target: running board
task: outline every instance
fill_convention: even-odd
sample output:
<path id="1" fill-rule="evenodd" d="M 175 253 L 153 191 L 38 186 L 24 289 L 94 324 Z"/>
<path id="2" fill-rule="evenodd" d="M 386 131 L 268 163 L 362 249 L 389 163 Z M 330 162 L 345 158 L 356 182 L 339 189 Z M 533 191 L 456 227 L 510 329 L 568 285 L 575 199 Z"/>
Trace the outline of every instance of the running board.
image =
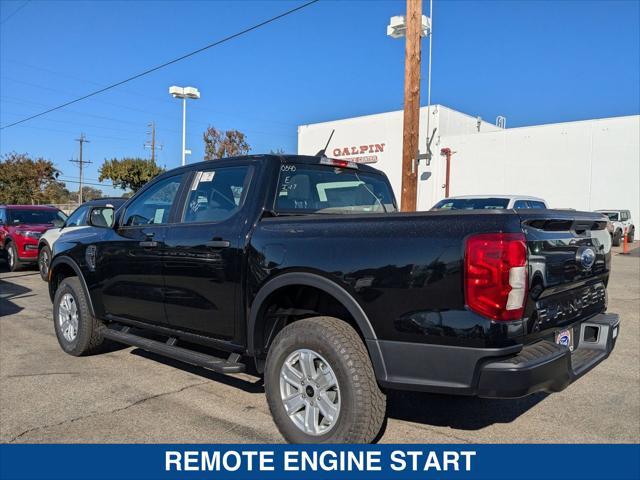
<path id="1" fill-rule="evenodd" d="M 110 328 L 105 329 L 104 334 L 105 338 L 121 343 L 139 348 L 143 350 L 175 359 L 189 364 L 199 366 L 223 374 L 237 373 L 244 372 L 245 368 L 245 364 L 238 362 L 240 355 L 232 352 L 227 360 L 202 353 L 175 346 L 176 338 L 169 338 L 166 343 L 146 338 L 130 333 L 128 327 L 124 327 L 121 331 Z"/>

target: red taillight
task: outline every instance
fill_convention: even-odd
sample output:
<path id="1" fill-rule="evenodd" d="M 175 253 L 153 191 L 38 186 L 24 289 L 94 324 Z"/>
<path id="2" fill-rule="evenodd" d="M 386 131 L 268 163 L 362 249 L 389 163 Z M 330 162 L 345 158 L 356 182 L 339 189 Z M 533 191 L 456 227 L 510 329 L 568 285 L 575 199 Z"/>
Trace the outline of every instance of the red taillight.
<path id="1" fill-rule="evenodd" d="M 527 289 L 527 265 L 526 242 L 524 235 L 515 233 L 490 233 L 473 235 L 467 239 L 465 254 L 465 300 L 467 305 L 472 311 L 495 320 L 510 320 L 522 318 Z"/>

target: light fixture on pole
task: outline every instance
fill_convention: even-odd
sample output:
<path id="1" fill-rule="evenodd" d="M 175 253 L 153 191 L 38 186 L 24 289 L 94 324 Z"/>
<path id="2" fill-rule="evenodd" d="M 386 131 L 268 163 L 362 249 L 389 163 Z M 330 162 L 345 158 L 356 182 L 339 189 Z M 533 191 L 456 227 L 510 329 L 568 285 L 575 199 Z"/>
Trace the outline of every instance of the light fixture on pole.
<path id="1" fill-rule="evenodd" d="M 392 16 L 389 24 L 387 27 L 387 35 L 395 39 L 402 38 L 406 35 L 406 28 L 407 30 L 406 20 L 405 16 Z M 422 22 L 421 37 L 426 37 L 430 35 L 431 31 L 431 19 L 425 15 L 422 15 Z"/>
<path id="2" fill-rule="evenodd" d="M 182 159 L 181 163 L 184 167 L 186 163 L 186 154 L 192 152 L 186 149 L 186 99 L 196 99 L 200 98 L 200 93 L 196 87 L 185 87 L 171 86 L 169 89 L 169 93 L 175 98 L 181 98 L 183 107 L 182 116 Z"/>

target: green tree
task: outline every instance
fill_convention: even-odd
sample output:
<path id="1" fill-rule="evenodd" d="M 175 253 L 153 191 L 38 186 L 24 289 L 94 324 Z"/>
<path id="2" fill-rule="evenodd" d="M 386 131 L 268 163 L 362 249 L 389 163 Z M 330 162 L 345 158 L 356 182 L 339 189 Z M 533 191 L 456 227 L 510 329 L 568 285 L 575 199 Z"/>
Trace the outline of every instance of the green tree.
<path id="1" fill-rule="evenodd" d="M 247 143 L 245 134 L 237 130 L 228 130 L 224 132 L 218 130 L 211 125 L 203 134 L 203 138 L 205 145 L 205 160 L 210 160 L 247 154 L 251 146 Z"/>
<path id="2" fill-rule="evenodd" d="M 0 157 L 0 203 L 31 204 L 49 203 L 48 192 L 58 183 L 56 179 L 59 174 L 52 161 L 41 158 L 33 159 L 26 153 L 20 154 L 12 152 Z"/>
<path id="3" fill-rule="evenodd" d="M 125 189 L 129 189 L 135 192 L 156 176 L 166 171 L 157 165 L 154 161 L 137 158 L 129 158 L 115 159 L 105 160 L 99 171 L 99 181 L 111 180 L 114 187 Z"/>
<path id="4" fill-rule="evenodd" d="M 88 186 L 83 186 L 82 190 L 83 196 L 82 194 L 83 202 L 94 200 L 104 197 L 102 190 Z M 78 192 L 71 192 L 70 197 L 71 201 L 76 202 L 78 201 Z"/>
<path id="5" fill-rule="evenodd" d="M 64 182 L 56 181 L 57 182 L 52 182 L 47 185 L 44 190 L 44 197 L 46 197 L 46 203 L 59 204 L 63 204 L 72 202 L 72 193 L 66 188 L 66 184 Z"/>

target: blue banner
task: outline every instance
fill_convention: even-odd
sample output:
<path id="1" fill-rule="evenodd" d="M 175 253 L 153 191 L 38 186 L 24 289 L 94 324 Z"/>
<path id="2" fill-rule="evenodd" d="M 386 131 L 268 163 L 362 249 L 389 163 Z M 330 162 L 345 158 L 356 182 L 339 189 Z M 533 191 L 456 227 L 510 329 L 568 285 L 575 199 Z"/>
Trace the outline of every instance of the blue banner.
<path id="1" fill-rule="evenodd" d="M 306 479 L 330 480 L 335 479 L 469 479 L 560 479 L 564 480 L 617 479 L 637 480 L 640 476 L 640 445 L 356 445 L 304 446 L 282 445 L 128 445 L 0 445 L 0 479 L 83 479 L 255 479 L 267 480 Z"/>

